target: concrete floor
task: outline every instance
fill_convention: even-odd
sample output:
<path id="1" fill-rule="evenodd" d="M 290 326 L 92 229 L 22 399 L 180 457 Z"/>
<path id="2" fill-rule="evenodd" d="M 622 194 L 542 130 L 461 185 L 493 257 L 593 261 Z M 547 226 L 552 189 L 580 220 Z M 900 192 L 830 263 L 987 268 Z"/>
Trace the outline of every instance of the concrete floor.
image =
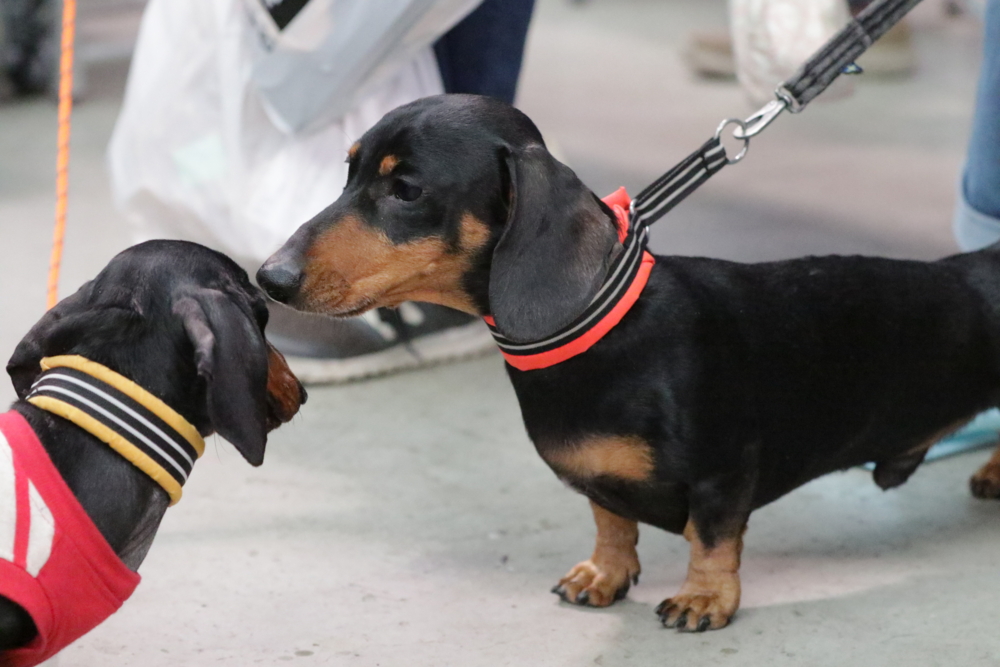
<path id="1" fill-rule="evenodd" d="M 214 439 L 187 487 L 184 501 L 169 511 L 142 573 L 145 580 L 123 611 L 56 658 L 60 666 L 315 664 L 342 665 L 769 665 L 995 665 L 1000 659 L 996 594 L 1000 565 L 1000 505 L 970 499 L 965 479 L 988 455 L 982 451 L 929 464 L 901 489 L 883 494 L 860 469 L 826 477 L 755 513 L 745 542 L 743 606 L 731 628 L 702 635 L 680 635 L 659 627 L 652 609 L 684 580 L 688 547 L 681 538 L 646 528 L 639 547 L 644 576 L 625 601 L 603 611 L 561 605 L 547 590 L 592 548 L 593 528 L 586 500 L 563 488 L 535 454 L 525 435 L 499 357 L 493 357 L 342 387 L 316 388 L 299 418 L 273 435 L 264 467 L 252 470 L 224 441 Z M 745 162 L 720 174 L 654 230 L 654 247 L 659 251 L 756 260 L 812 253 L 851 252 L 931 259 L 954 251 L 949 229 L 954 183 L 963 155 L 980 45 L 974 22 L 942 19 L 934 0 L 928 0 L 914 19 L 920 73 L 904 81 L 861 81 L 854 97 L 782 119 L 755 141 Z M 604 193 L 623 183 L 634 192 L 708 138 L 721 118 L 750 112 L 733 84 L 693 80 L 677 54 L 688 30 L 721 24 L 725 6 L 717 0 L 595 0 L 583 6 L 540 0 L 523 77 L 520 103 L 595 191 Z M 6 356 L 43 310 L 51 215 L 55 113 L 48 101 L 33 100 L 0 107 L 0 346 Z M 123 66 L 105 65 L 92 71 L 90 96 L 74 115 L 72 179 L 63 294 L 91 276 L 129 242 L 128 230 L 110 203 L 102 156 L 120 100 Z M 2 382 L 0 400 L 13 399 L 12 389 Z"/>

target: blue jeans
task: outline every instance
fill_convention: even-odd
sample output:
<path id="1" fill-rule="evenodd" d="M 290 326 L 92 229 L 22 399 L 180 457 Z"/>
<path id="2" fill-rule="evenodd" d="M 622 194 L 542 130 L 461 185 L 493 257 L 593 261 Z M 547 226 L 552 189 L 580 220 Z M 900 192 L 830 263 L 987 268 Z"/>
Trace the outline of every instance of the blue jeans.
<path id="1" fill-rule="evenodd" d="M 988 0 L 984 20 L 984 57 L 981 69 L 969 147 L 960 185 L 953 227 L 957 242 L 964 251 L 973 250 L 1000 241 L 1000 0 Z"/>
<path id="2" fill-rule="evenodd" d="M 484 0 L 477 8 L 436 42 L 434 47 L 445 90 L 449 93 L 466 93 L 492 96 L 513 104 L 529 24 L 535 0 Z"/>

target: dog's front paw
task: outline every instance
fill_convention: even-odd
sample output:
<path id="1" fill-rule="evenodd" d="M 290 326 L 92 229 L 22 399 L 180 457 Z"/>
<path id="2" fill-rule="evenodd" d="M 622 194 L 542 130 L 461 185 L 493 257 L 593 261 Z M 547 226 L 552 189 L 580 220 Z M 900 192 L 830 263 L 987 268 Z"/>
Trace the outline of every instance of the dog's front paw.
<path id="1" fill-rule="evenodd" d="M 637 557 L 624 555 L 614 559 L 593 559 L 581 562 L 572 568 L 551 591 L 566 601 L 577 604 L 598 607 L 605 607 L 625 597 L 632 583 L 638 583 L 640 568 Z"/>
<path id="2" fill-rule="evenodd" d="M 665 627 L 678 629 L 683 632 L 701 632 L 711 629 L 720 629 L 727 625 L 738 607 L 738 599 L 732 599 L 724 593 L 703 591 L 686 595 L 683 591 L 679 594 L 660 603 L 656 609 L 656 613 Z"/>
<path id="3" fill-rule="evenodd" d="M 973 496 L 983 499 L 993 499 L 1000 498 L 1000 465 L 992 460 L 974 474 L 970 479 L 970 489 Z"/>

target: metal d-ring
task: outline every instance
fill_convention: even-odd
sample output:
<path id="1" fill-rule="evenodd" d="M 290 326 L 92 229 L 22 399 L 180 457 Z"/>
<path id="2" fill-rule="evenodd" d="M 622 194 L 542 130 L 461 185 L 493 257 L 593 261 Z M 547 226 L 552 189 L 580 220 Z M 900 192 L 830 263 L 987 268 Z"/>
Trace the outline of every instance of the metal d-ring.
<path id="1" fill-rule="evenodd" d="M 733 158 L 727 158 L 727 164 L 731 165 L 737 163 L 743 159 L 748 151 L 750 140 L 746 135 L 747 129 L 747 123 L 741 119 L 735 118 L 729 118 L 722 121 L 714 135 L 717 140 L 721 137 L 723 131 L 729 124 L 734 124 L 740 127 L 743 136 L 739 136 L 734 133 L 734 137 L 743 141 L 744 143 L 742 150 Z"/>

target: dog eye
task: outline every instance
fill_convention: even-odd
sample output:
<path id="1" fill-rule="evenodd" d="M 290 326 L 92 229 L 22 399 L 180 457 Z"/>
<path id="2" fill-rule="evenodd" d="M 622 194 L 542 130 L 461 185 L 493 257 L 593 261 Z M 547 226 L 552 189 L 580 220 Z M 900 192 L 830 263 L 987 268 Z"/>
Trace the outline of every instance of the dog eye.
<path id="1" fill-rule="evenodd" d="M 422 189 L 418 186 L 407 182 L 401 179 L 396 179 L 393 184 L 393 195 L 398 199 L 409 202 L 417 199 L 422 193 Z"/>

